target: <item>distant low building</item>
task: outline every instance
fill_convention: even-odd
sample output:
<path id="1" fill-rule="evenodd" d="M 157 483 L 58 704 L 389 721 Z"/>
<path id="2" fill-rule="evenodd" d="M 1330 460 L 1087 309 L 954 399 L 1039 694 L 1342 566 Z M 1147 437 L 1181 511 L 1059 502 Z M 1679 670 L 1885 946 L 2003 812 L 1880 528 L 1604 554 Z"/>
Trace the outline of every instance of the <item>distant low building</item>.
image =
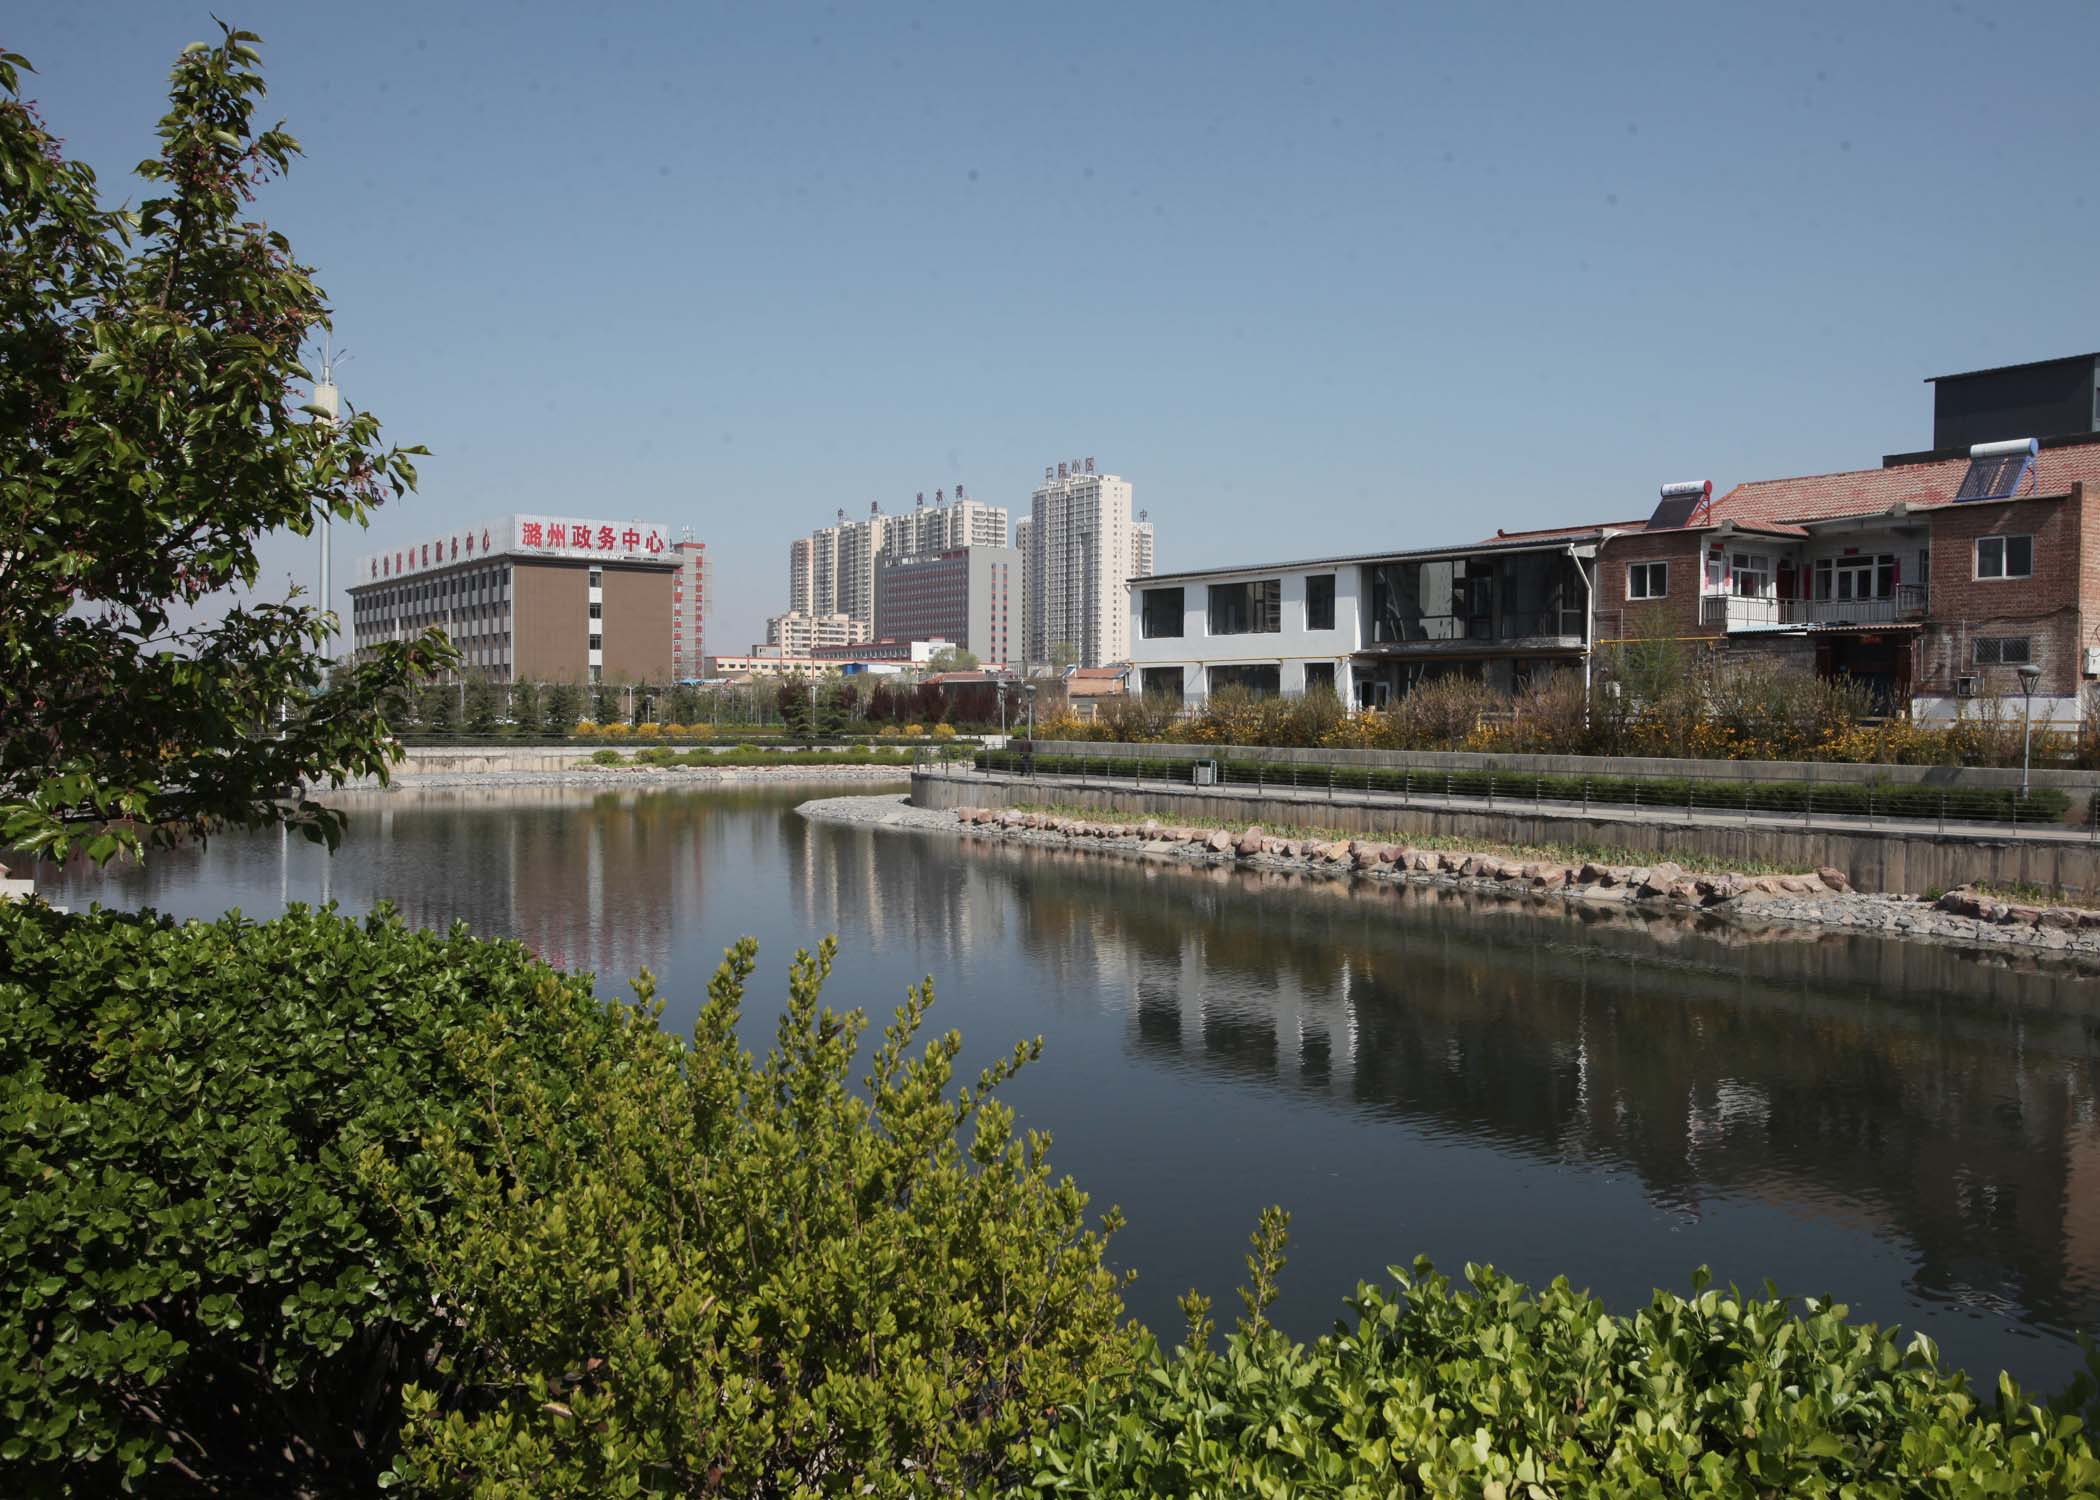
<path id="1" fill-rule="evenodd" d="M 444 631 L 461 652 L 457 674 L 485 676 L 497 682 L 663 681 L 674 673 L 679 578 L 702 576 L 662 522 L 513 514 L 437 531 L 357 558 L 349 591 L 352 659 L 386 641 L 406 639 L 434 626 Z"/>

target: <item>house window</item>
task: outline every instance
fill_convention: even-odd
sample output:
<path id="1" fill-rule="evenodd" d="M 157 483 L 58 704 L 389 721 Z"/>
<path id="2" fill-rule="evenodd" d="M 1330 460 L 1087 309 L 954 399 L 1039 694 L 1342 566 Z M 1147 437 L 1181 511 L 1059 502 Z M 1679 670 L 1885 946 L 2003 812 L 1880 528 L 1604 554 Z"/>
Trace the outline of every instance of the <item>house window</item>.
<path id="1" fill-rule="evenodd" d="M 1144 668 L 1141 673 L 1141 693 L 1149 698 L 1163 698 L 1178 702 L 1184 697 L 1184 670 L 1180 667 Z"/>
<path id="2" fill-rule="evenodd" d="M 1886 599 L 1894 596 L 1897 567 L 1894 554 L 1818 558 L 1813 565 L 1813 597 L 1820 601 L 1838 600 L 1843 601 Z"/>
<path id="3" fill-rule="evenodd" d="M 1627 595 L 1628 599 L 1660 599 L 1667 595 L 1668 565 L 1666 561 L 1629 564 Z"/>
<path id="4" fill-rule="evenodd" d="M 1765 598 L 1771 595 L 1771 560 L 1767 555 L 1738 552 L 1733 557 L 1733 571 L 1736 596 L 1746 598 Z"/>
<path id="5" fill-rule="evenodd" d="M 1280 693 L 1280 664 L 1225 665 L 1212 666 L 1209 670 L 1210 691 L 1214 693 L 1227 688 L 1240 688 L 1256 696 L 1274 697 Z"/>
<path id="6" fill-rule="evenodd" d="M 1725 591 L 1726 577 L 1725 555 L 1719 548 L 1709 550 L 1706 557 L 1705 574 L 1706 592 L 1720 594 Z"/>
<path id="7" fill-rule="evenodd" d="M 1306 580 L 1306 629 L 1310 631 L 1324 631 L 1335 629 L 1335 574 L 1309 575 Z"/>
<path id="8" fill-rule="evenodd" d="M 2031 637 L 1980 637 L 1973 640 L 1973 659 L 1977 666 L 2014 666 L 2029 663 L 2031 659 Z"/>
<path id="9" fill-rule="evenodd" d="M 2033 570 L 2033 540 L 2031 536 L 2007 536 L 1984 536 L 1977 539 L 1975 577 L 1979 579 L 2006 579 L 2031 577 Z"/>
<path id="10" fill-rule="evenodd" d="M 1178 638 L 1183 636 L 1185 601 L 1183 588 L 1148 588 L 1142 592 L 1141 632 L 1144 638 Z"/>
<path id="11" fill-rule="evenodd" d="M 1334 662 L 1308 662 L 1304 668 L 1304 688 L 1306 692 L 1323 691 L 1332 694 L 1336 689 L 1336 668 Z"/>
<path id="12" fill-rule="evenodd" d="M 1214 636 L 1250 633 L 1275 633 L 1280 631 L 1281 619 L 1280 601 L 1281 587 L 1277 578 L 1208 587 L 1209 633 Z"/>

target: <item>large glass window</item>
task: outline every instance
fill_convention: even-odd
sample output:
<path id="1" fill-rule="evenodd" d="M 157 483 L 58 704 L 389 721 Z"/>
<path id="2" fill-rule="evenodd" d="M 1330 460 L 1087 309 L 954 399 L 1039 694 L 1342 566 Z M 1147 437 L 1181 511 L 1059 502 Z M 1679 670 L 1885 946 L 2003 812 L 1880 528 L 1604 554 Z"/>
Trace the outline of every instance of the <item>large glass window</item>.
<path id="1" fill-rule="evenodd" d="M 1334 662 L 1308 662 L 1304 669 L 1304 689 L 1307 693 L 1320 692 L 1334 693 L 1336 689 L 1336 667 Z"/>
<path id="2" fill-rule="evenodd" d="M 1981 536 L 1976 543 L 1976 578 L 1981 579 L 2031 578 L 2033 570 L 2033 540 L 2031 536 L 2008 536 Z"/>
<path id="3" fill-rule="evenodd" d="M 1562 553 L 1537 552 L 1491 557 L 1460 558 L 1383 564 L 1370 569 L 1371 637 L 1376 642 L 1428 642 L 1474 640 L 1511 640 L 1547 636 L 1580 636 L 1583 631 L 1583 589 L 1574 563 Z"/>
<path id="4" fill-rule="evenodd" d="M 1209 634 L 1216 636 L 1255 633 L 1275 633 L 1281 629 L 1281 587 L 1278 578 L 1208 586 Z"/>
<path id="5" fill-rule="evenodd" d="M 1973 639 L 1973 660 L 1979 666 L 2024 664 L 2031 661 L 2031 637 L 1979 637 Z"/>
<path id="6" fill-rule="evenodd" d="M 1229 688 L 1243 689 L 1258 696 L 1277 696 L 1280 692 L 1280 664 L 1236 664 L 1212 666 L 1209 670 L 1210 691 L 1214 693 Z"/>
<path id="7" fill-rule="evenodd" d="M 1305 628 L 1310 631 L 1324 631 L 1335 629 L 1335 574 L 1309 575 L 1306 580 L 1305 612 L 1306 616 Z"/>
<path id="8" fill-rule="evenodd" d="M 1184 697 L 1184 668 L 1177 667 L 1143 668 L 1141 674 L 1141 691 L 1147 698 L 1166 698 L 1179 703 Z"/>
<path id="9" fill-rule="evenodd" d="M 1181 587 L 1143 589 L 1141 605 L 1141 631 L 1144 639 L 1178 638 L 1184 635 L 1185 593 Z"/>
<path id="10" fill-rule="evenodd" d="M 1894 554 L 1879 554 L 1817 559 L 1813 566 L 1813 597 L 1819 601 L 1887 599 L 1895 593 L 1897 565 Z"/>
<path id="11" fill-rule="evenodd" d="M 1770 597 L 1772 586 L 1772 574 L 1771 559 L 1766 554 L 1737 552 L 1733 559 L 1733 574 L 1737 597 L 1760 599 Z"/>

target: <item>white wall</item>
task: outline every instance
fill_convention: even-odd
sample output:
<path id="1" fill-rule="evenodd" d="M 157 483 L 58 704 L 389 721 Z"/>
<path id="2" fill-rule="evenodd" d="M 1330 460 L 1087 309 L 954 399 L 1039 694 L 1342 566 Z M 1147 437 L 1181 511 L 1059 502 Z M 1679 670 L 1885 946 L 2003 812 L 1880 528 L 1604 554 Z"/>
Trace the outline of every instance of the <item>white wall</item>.
<path id="1" fill-rule="evenodd" d="M 1133 670 L 1131 691 L 1142 691 L 1144 668 L 1181 667 L 1185 700 L 1206 698 L 1210 690 L 1209 669 L 1215 665 L 1277 664 L 1282 692 L 1290 696 L 1304 691 L 1304 667 L 1311 662 L 1333 663 L 1336 668 L 1336 690 L 1347 703 L 1354 694 L 1349 661 L 1362 638 L 1361 568 L 1345 565 L 1294 568 L 1261 568 L 1204 576 L 1194 580 L 1134 583 L 1129 592 L 1129 652 Z M 1283 583 L 1279 631 L 1273 632 L 1210 636 L 1208 587 L 1246 582 L 1275 577 Z M 1148 587 L 1181 587 L 1184 591 L 1183 636 L 1147 639 L 1142 632 L 1144 594 Z M 1327 573 L 1335 577 L 1335 618 L 1332 630 L 1307 630 L 1305 623 L 1306 578 Z"/>

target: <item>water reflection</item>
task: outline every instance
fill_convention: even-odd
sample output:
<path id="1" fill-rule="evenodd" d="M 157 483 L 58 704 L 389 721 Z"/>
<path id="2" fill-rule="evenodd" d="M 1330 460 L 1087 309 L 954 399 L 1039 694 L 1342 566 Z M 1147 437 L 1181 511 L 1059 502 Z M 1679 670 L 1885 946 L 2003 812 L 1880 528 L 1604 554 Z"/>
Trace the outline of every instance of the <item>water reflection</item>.
<path id="1" fill-rule="evenodd" d="M 1963 1363 L 2058 1384 L 2076 1363 L 2070 1337 L 2100 1313 L 2100 1154 L 2094 1044 L 2100 987 L 2077 973 L 1930 946 L 1795 931 L 1748 935 L 1700 922 L 1660 927 L 1414 888 L 1151 866 L 1090 854 L 811 825 L 791 813 L 801 793 L 579 794 L 553 788 L 501 794 L 395 793 L 362 802 L 338 859 L 271 839 L 234 839 L 109 876 L 63 875 L 58 896 L 202 913 L 337 895 L 351 909 L 389 896 L 419 923 L 463 917 L 480 930 L 513 934 L 567 965 L 623 977 L 646 965 L 668 976 L 675 1022 L 688 1019 L 719 948 L 739 932 L 759 933 L 775 968 L 798 942 L 837 929 L 847 954 L 833 998 L 886 1010 L 909 981 L 930 972 L 978 1056 L 1034 1031 L 1050 1037 L 1051 1057 L 1013 1090 L 1027 1123 L 1056 1131 L 1060 1164 L 1133 1219 L 1119 1250 L 1145 1272 L 1135 1310 L 1171 1327 L 1171 1297 L 1191 1281 L 1223 1293 L 1238 1275 L 1239 1243 L 1261 1203 L 1283 1200 L 1298 1214 L 1285 1320 L 1316 1332 L 1352 1280 L 1425 1249 L 1446 1263 L 1488 1258 L 1529 1279 L 1564 1272 L 1623 1306 L 1707 1261 L 1723 1276 L 1843 1294 L 1864 1314 L 1926 1327 Z"/>

